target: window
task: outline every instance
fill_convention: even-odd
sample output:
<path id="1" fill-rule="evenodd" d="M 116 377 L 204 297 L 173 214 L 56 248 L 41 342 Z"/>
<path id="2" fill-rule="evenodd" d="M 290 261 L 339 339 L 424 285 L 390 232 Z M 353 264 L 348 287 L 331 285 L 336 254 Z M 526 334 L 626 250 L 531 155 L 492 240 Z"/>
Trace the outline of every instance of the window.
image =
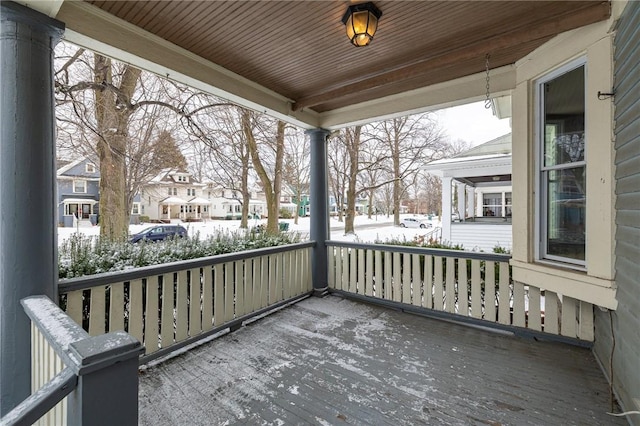
<path id="1" fill-rule="evenodd" d="M 131 214 L 136 215 L 140 214 L 140 203 L 134 202 L 132 205 L 132 209 Z"/>
<path id="2" fill-rule="evenodd" d="M 195 188 L 187 188 L 187 196 L 194 196 L 194 197 L 196 196 L 196 192 Z"/>
<path id="3" fill-rule="evenodd" d="M 76 193 L 86 193 L 87 191 L 87 182 L 84 180 L 74 180 L 73 185 L 73 192 Z"/>
<path id="4" fill-rule="evenodd" d="M 585 266 L 586 165 L 585 153 L 585 60 L 580 60 L 566 66 L 538 82 L 537 88 L 539 96 L 540 107 L 537 144 L 539 153 L 537 166 L 539 177 L 539 248 L 539 258 Z"/>
<path id="5" fill-rule="evenodd" d="M 487 217 L 511 217 L 512 197 L 512 192 L 500 192 L 498 193 L 482 193 L 482 216 Z"/>
<path id="6" fill-rule="evenodd" d="M 168 188 L 168 195 L 177 195 L 177 188 Z"/>
<path id="7" fill-rule="evenodd" d="M 86 163 L 85 166 L 85 172 L 88 173 L 95 173 L 95 165 L 91 163 Z"/>

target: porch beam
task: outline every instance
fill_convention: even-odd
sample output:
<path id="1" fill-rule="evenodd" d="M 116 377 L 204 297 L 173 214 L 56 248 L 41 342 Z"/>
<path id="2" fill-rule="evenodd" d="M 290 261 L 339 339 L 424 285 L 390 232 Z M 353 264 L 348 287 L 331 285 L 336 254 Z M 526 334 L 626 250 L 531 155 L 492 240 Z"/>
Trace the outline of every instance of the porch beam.
<path id="1" fill-rule="evenodd" d="M 330 131 L 323 129 L 315 129 L 307 131 L 310 137 L 310 210 L 310 237 L 315 243 L 311 260 L 313 292 L 317 296 L 324 295 L 328 289 L 328 262 L 326 241 L 329 240 L 328 189 L 327 160 L 327 138 Z"/>
<path id="2" fill-rule="evenodd" d="M 604 2 L 579 10 L 573 10 L 569 13 L 556 16 L 549 20 L 483 39 L 459 49 L 454 50 L 438 55 L 430 56 L 410 65 L 402 67 L 353 83 L 322 92 L 297 99 L 292 106 L 292 111 L 297 111 L 340 99 L 368 90 L 415 77 L 436 69 L 453 65 L 462 61 L 484 58 L 486 54 L 505 49 L 509 49 L 530 41 L 552 37 L 560 33 L 586 25 L 608 19 L 610 15 L 610 6 L 608 2 Z"/>
<path id="3" fill-rule="evenodd" d="M 57 261 L 57 237 L 55 223 L 55 125 L 53 83 L 53 50 L 64 31 L 64 24 L 16 3 L 3 1 L 1 5 L 0 46 L 0 94 L 0 186 L 5 202 L 0 204 L 0 250 L 2 257 L 0 264 L 0 399 L 0 416 L 4 415 L 31 394 L 30 321 L 19 303 L 21 299 L 33 295 L 45 295 L 56 301 Z"/>

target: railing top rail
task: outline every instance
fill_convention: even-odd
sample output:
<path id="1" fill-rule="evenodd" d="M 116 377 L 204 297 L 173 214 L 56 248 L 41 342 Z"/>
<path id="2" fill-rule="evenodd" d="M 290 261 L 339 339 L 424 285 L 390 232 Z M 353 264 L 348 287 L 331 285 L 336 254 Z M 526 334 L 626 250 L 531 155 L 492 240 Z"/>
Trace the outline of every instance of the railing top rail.
<path id="1" fill-rule="evenodd" d="M 67 356 L 69 344 L 89 338 L 89 334 L 73 320 L 52 301 L 47 296 L 33 296 L 20 300 L 25 312 L 40 331 L 59 356 Z"/>
<path id="2" fill-rule="evenodd" d="M 212 256 L 190 260 L 180 261 L 125 270 L 85 276 L 75 278 L 59 280 L 58 285 L 58 289 L 60 293 L 76 290 L 86 289 L 116 282 L 121 282 L 185 270 L 224 263 L 291 251 L 300 249 L 314 247 L 315 241 L 297 243 L 231 253 Z"/>
<path id="3" fill-rule="evenodd" d="M 436 249 L 419 247 L 401 246 L 382 244 L 372 244 L 348 242 L 336 241 L 327 241 L 326 246 L 342 247 L 360 249 L 384 251 L 392 252 L 450 257 L 481 260 L 488 261 L 507 262 L 511 259 L 511 255 L 505 254 L 488 253 L 472 252 L 460 250 Z"/>

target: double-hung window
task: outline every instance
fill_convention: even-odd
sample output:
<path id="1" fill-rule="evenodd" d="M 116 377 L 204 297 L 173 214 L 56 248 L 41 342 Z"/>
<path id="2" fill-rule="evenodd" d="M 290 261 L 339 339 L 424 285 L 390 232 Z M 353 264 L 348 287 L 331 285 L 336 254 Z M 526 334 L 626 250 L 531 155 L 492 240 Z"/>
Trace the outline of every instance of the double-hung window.
<path id="1" fill-rule="evenodd" d="M 539 105 L 539 114 L 537 138 L 538 156 L 537 171 L 539 177 L 538 206 L 538 258 L 581 266 L 585 266 L 586 182 L 585 137 L 585 84 L 586 62 L 582 59 L 571 63 L 537 81 L 537 90 Z"/>
<path id="2" fill-rule="evenodd" d="M 73 192 L 76 193 L 86 193 L 87 191 L 87 181 L 85 180 L 74 180 L 73 183 Z"/>

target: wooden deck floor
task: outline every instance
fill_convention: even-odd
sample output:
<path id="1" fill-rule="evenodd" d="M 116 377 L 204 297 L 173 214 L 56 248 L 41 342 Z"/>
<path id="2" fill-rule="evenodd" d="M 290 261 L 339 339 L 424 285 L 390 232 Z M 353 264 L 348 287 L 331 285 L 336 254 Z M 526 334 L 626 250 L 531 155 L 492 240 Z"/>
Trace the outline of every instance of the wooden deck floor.
<path id="1" fill-rule="evenodd" d="M 219 425 L 244 424 L 255 425 L 332 424 L 381 425 L 581 425 L 626 424 L 625 420 L 606 415 L 609 405 L 608 386 L 590 351 L 558 343 L 529 341 L 328 296 L 307 299 L 239 330 L 143 371 L 140 377 L 140 425 Z"/>

